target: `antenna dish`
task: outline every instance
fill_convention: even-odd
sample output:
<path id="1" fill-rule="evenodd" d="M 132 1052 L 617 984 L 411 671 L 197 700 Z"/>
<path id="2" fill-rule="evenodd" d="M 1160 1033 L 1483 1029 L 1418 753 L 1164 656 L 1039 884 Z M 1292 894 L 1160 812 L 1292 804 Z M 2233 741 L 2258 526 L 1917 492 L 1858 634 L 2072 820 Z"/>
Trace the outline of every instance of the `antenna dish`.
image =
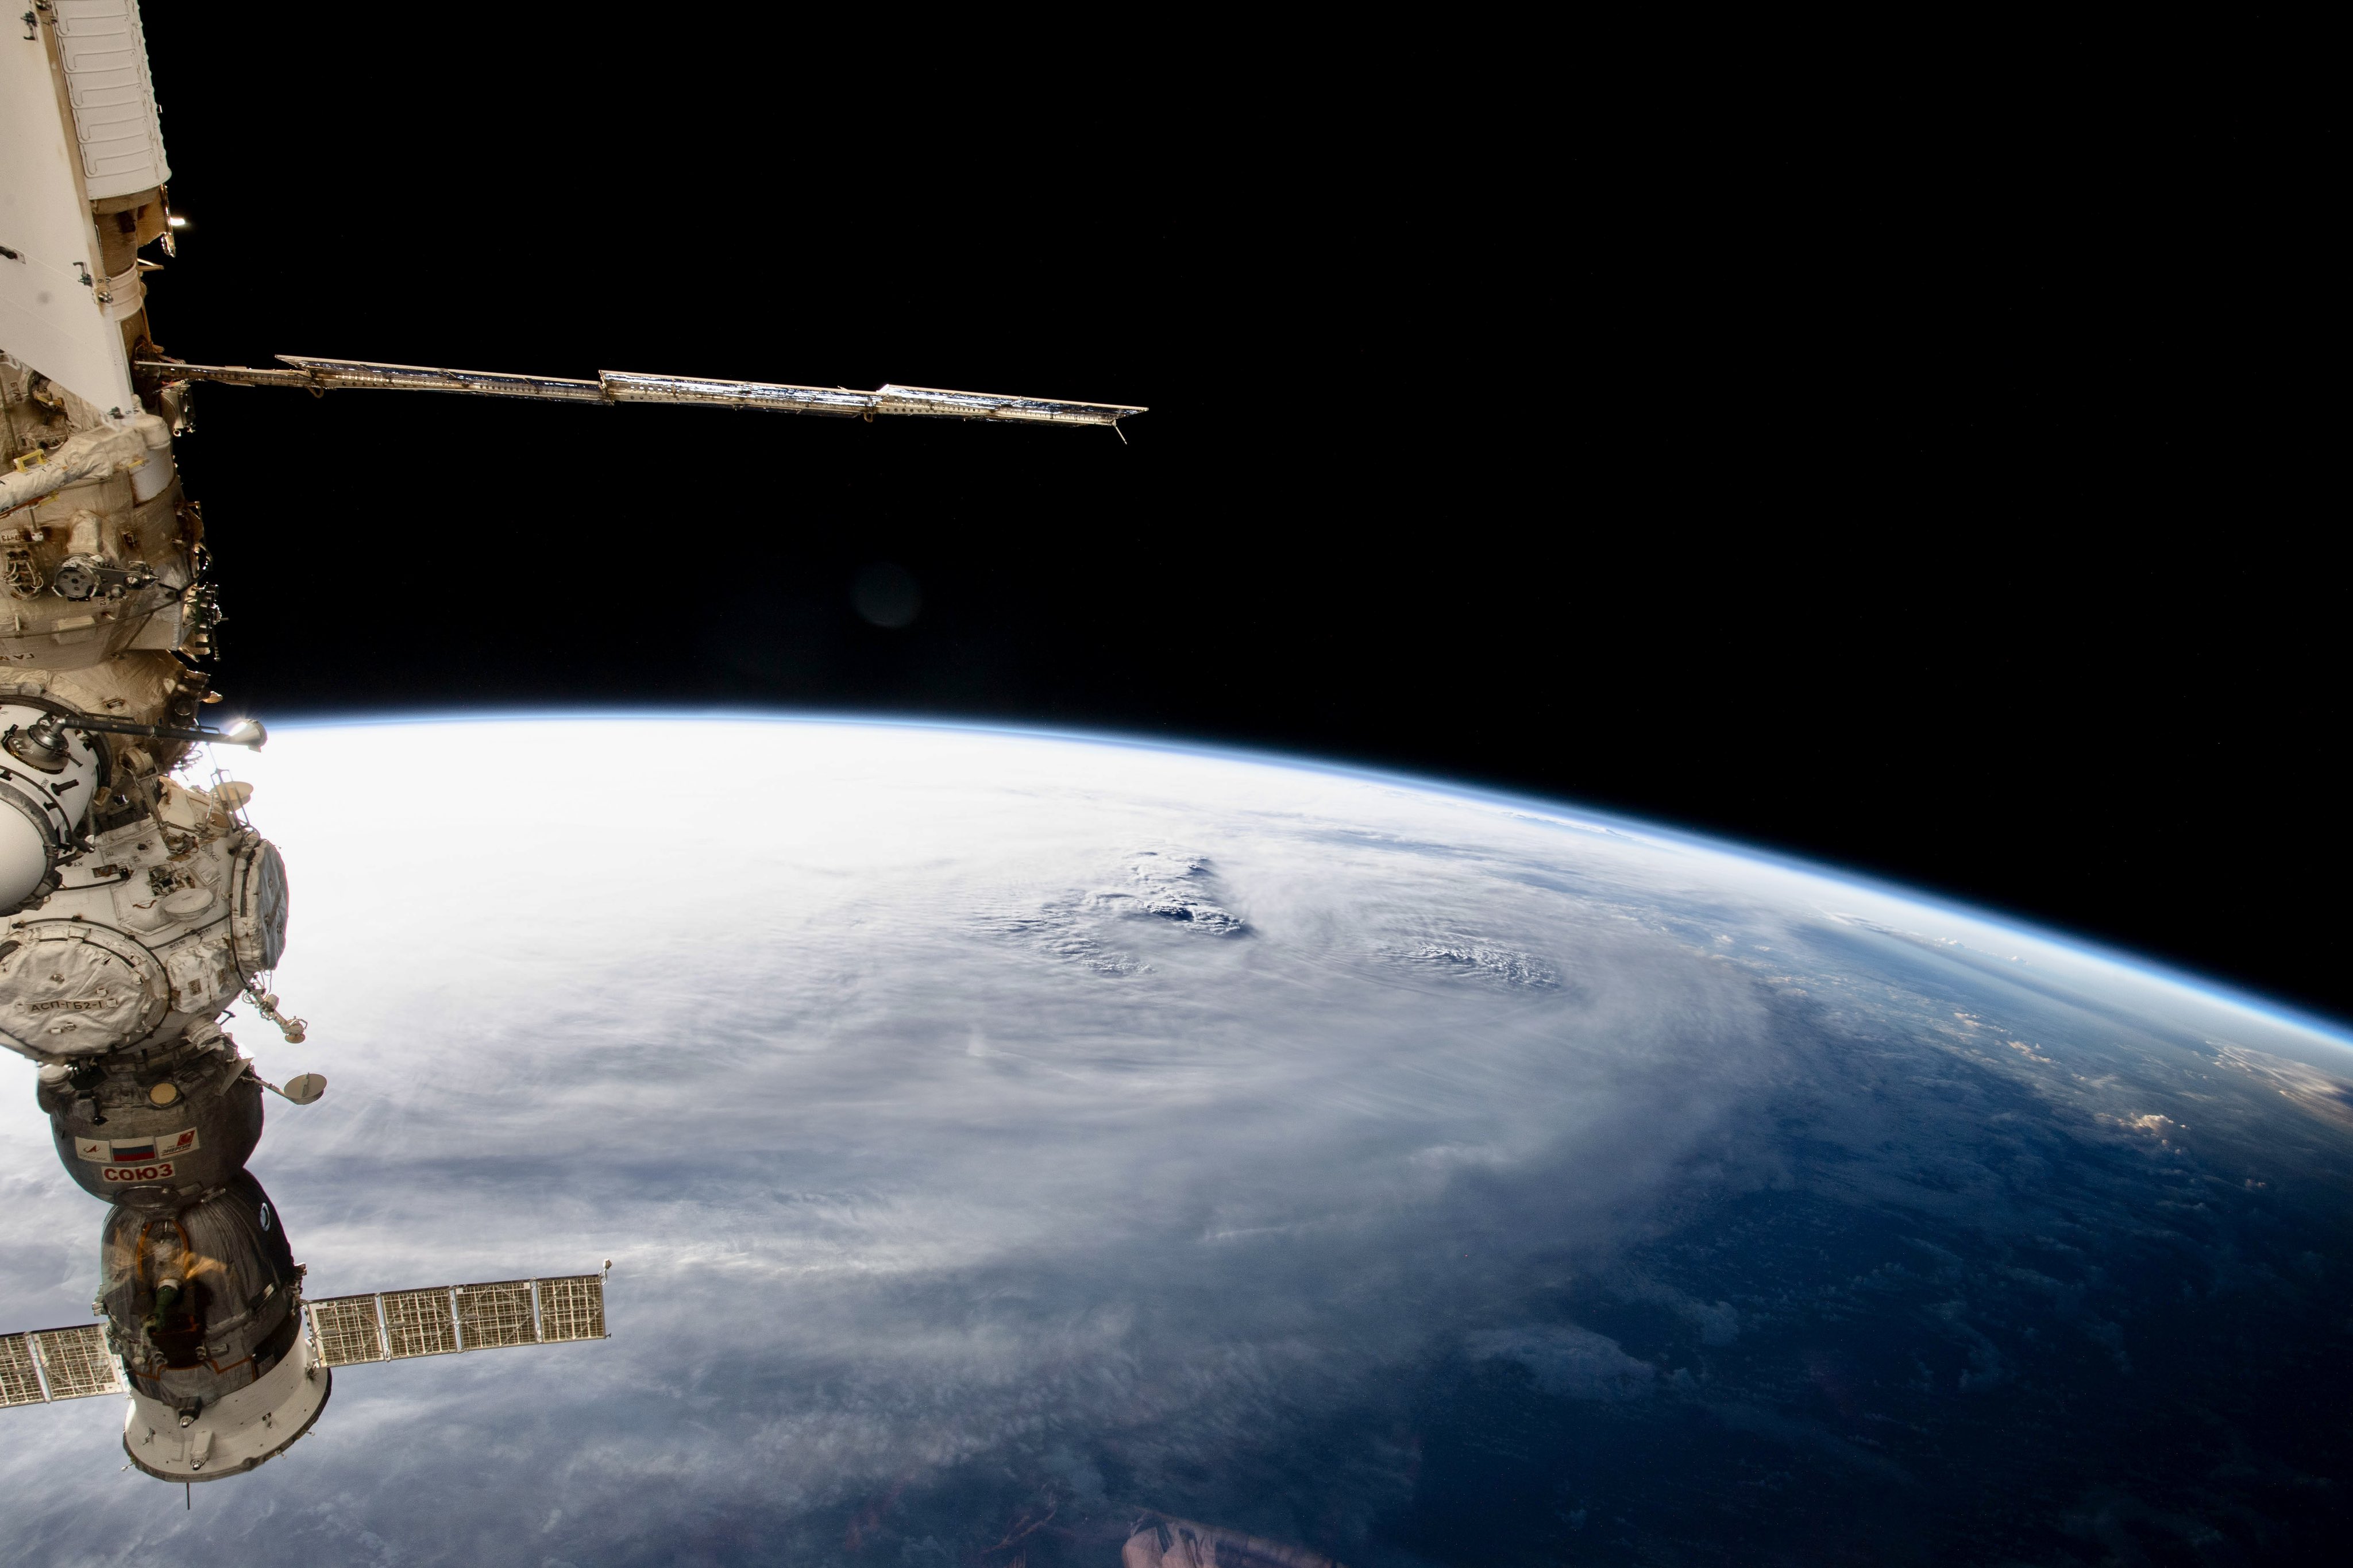
<path id="1" fill-rule="evenodd" d="M 327 1081 L 323 1074 L 305 1073 L 288 1079 L 280 1092 L 284 1098 L 297 1104 L 310 1104 L 319 1100 L 325 1091 Z"/>

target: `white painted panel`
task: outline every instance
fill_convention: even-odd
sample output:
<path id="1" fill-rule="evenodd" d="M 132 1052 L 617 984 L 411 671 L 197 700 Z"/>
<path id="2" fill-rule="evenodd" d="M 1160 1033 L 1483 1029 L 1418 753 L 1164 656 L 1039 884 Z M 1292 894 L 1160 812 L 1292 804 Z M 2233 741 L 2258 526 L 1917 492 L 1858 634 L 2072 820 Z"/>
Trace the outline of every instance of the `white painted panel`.
<path id="1" fill-rule="evenodd" d="M 58 36 L 78 138 L 86 190 L 92 200 L 140 193 L 161 185 L 169 178 L 137 0 L 56 0 Z"/>
<path id="2" fill-rule="evenodd" d="M 99 408 L 133 410 L 134 404 L 118 326 L 107 318 L 95 295 L 97 244 L 88 208 L 77 181 L 76 151 L 60 110 L 46 48 L 17 37 L 0 38 L 0 247 L 16 254 L 0 257 L 0 348 Z"/>

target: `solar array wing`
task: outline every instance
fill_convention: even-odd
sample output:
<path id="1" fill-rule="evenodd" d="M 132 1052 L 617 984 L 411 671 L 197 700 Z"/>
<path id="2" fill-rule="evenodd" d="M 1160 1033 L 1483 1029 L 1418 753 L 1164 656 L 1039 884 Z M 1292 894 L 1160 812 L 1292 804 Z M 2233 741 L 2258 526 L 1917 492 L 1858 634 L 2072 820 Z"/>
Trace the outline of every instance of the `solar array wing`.
<path id="1" fill-rule="evenodd" d="M 525 1279 L 332 1298 L 309 1301 L 312 1336 L 321 1361 L 330 1367 L 480 1350 L 607 1338 L 601 1274 L 537 1279 Z"/>
<path id="2" fill-rule="evenodd" d="M 126 1388 L 101 1324 L 86 1325 L 0 1336 L 0 1406 L 28 1405 L 121 1393 Z"/>
<path id="3" fill-rule="evenodd" d="M 31 1335 L 41 1360 L 51 1400 L 95 1396 L 125 1392 L 119 1364 L 107 1343 L 105 1328 L 96 1323 L 38 1332 Z"/>
<path id="4" fill-rule="evenodd" d="M 322 1299 L 305 1302 L 319 1361 L 329 1367 L 489 1349 L 607 1338 L 602 1275 L 527 1279 Z M 90 1325 L 0 1335 L 0 1406 L 30 1405 L 124 1392 L 125 1384 L 102 1325 Z"/>
<path id="5" fill-rule="evenodd" d="M 0 1336 L 0 1406 L 43 1403 L 47 1397 L 38 1377 L 29 1336 L 20 1332 Z"/>
<path id="6" fill-rule="evenodd" d="M 537 1281 L 540 1305 L 541 1340 L 548 1342 L 607 1338 L 601 1275 L 543 1279 Z"/>
<path id="7" fill-rule="evenodd" d="M 371 1294 L 314 1300 L 309 1303 L 315 1342 L 322 1362 L 329 1367 L 387 1359 L 383 1342 L 376 1296 Z"/>
<path id="8" fill-rule="evenodd" d="M 459 1349 L 451 1311 L 451 1293 L 448 1286 L 384 1293 L 380 1297 L 390 1360 L 455 1352 Z"/>
<path id="9" fill-rule="evenodd" d="M 531 1279 L 459 1286 L 455 1289 L 458 1321 L 463 1349 L 470 1351 L 529 1344 L 538 1342 Z"/>

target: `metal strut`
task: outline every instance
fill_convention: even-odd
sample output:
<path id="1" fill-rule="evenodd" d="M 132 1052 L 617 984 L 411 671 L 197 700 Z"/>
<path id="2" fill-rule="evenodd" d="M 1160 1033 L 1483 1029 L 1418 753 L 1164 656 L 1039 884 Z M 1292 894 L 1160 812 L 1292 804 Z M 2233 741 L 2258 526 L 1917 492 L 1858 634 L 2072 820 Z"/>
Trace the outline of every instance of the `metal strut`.
<path id="1" fill-rule="evenodd" d="M 139 361 L 133 369 L 168 381 L 206 381 L 227 384 L 295 387 L 319 394 L 340 389 L 413 390 L 587 404 L 651 403 L 708 405 L 870 419 L 879 414 L 1033 423 L 1116 426 L 1122 418 L 1148 411 L 1141 406 L 1076 402 L 888 384 L 875 391 L 602 371 L 595 381 L 282 355 L 275 357 L 292 369 L 186 364 L 166 361 Z"/>
<path id="2" fill-rule="evenodd" d="M 148 725 L 97 716 L 48 713 L 26 730 L 26 745 L 37 749 L 54 749 L 58 731 L 66 730 L 127 735 L 204 743 L 224 743 L 259 750 L 266 743 L 267 731 L 258 720 L 243 719 L 222 730 Z"/>

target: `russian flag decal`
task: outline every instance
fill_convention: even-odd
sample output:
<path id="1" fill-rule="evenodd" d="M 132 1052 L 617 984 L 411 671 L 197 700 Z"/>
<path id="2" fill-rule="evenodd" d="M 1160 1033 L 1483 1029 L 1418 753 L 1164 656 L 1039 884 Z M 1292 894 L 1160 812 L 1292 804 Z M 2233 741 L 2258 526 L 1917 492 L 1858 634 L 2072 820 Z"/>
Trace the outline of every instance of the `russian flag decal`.
<path id="1" fill-rule="evenodd" d="M 75 1152 L 79 1158 L 100 1163 L 148 1162 L 172 1159 L 195 1152 L 201 1146 L 197 1131 L 192 1128 L 150 1139 L 135 1141 L 75 1140 Z"/>

